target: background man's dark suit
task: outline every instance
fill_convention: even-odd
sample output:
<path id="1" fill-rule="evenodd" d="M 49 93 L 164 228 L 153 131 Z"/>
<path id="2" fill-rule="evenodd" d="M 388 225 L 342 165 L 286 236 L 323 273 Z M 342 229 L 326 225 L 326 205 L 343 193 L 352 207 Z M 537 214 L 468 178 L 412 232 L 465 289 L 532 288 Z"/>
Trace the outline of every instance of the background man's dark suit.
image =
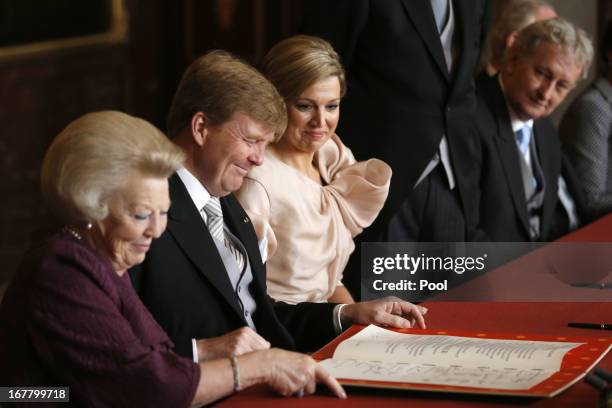
<path id="1" fill-rule="evenodd" d="M 393 171 L 388 199 L 375 223 L 358 237 L 357 248 L 345 273 L 345 283 L 354 294 L 358 292 L 359 242 L 392 240 L 459 241 L 472 239 L 478 204 L 472 201 L 477 189 L 478 169 L 475 164 L 477 140 L 473 117 L 475 106 L 474 75 L 493 2 L 485 0 L 467 0 L 453 1 L 455 19 L 454 44 L 457 54 L 450 75 L 444 58 L 443 49 L 429 0 L 326 0 L 308 2 L 302 32 L 327 39 L 341 56 L 347 73 L 348 91 L 342 102 L 338 133 L 358 159 L 379 158 L 388 163 Z M 414 185 L 436 153 L 444 133 L 448 141 L 451 161 L 457 185 L 453 191 L 449 190 L 441 163 L 416 191 Z"/>
<path id="2" fill-rule="evenodd" d="M 474 135 L 471 118 L 475 105 L 474 76 L 491 2 L 483 0 L 462 0 L 453 2 L 456 24 L 454 35 L 459 57 L 455 62 L 452 74 L 448 73 L 439 36 L 429 0 L 336 0 L 309 2 L 303 27 L 304 33 L 320 36 L 330 41 L 340 55 L 347 71 L 348 93 L 343 101 L 338 133 L 359 159 L 377 157 L 387 162 L 394 169 L 389 197 L 377 223 L 385 223 L 410 193 L 419 177 L 438 149 L 442 136 L 446 133 L 450 147 L 451 157 L 463 204 L 470 199 L 464 186 L 473 170 L 470 161 L 470 146 L 459 143 Z"/>
<path id="3" fill-rule="evenodd" d="M 167 231 L 158 239 L 153 242 L 144 263 L 130 270 L 130 274 L 135 287 L 144 303 L 175 344 L 178 354 L 192 357 L 191 339 L 217 337 L 247 325 L 224 266 L 209 231 L 179 177 L 175 175 L 170 180 L 170 194 L 172 205 L 169 212 Z M 290 349 L 313 350 L 323 345 L 335 336 L 332 319 L 333 304 L 319 304 L 305 303 L 294 306 L 281 303 L 274 303 L 266 294 L 265 268 L 262 263 L 255 233 L 248 217 L 232 194 L 221 198 L 225 222 L 246 248 L 254 279 L 249 288 L 257 306 L 257 310 L 253 318 L 258 333 L 274 346 Z"/>
<path id="4" fill-rule="evenodd" d="M 589 213 L 586 203 L 586 192 L 577 175 L 572 163 L 565 152 L 562 151 L 561 173 L 566 183 L 568 191 L 574 201 L 576 207 L 576 211 L 580 222 L 579 226 L 587 224 L 594 220 L 593 215 Z M 563 207 L 560 200 L 558 200 L 553 218 L 553 224 L 551 227 L 548 239 L 552 241 L 572 231 L 569 226 L 570 221 L 566 211 Z"/>
<path id="5" fill-rule="evenodd" d="M 505 99 L 497 76 L 493 77 L 482 75 L 477 81 L 478 97 L 478 124 L 482 150 L 482 167 L 480 190 L 480 226 L 491 241 L 530 241 L 528 213 L 521 172 L 517 145 Z M 553 240 L 567 231 L 567 226 L 562 226 L 565 214 L 558 197 L 558 179 L 562 171 L 562 158 L 560 141 L 551 119 L 543 118 L 534 121 L 533 134 L 536 145 L 536 149 L 544 177 L 546 188 L 540 214 L 541 220 L 540 241 Z M 574 197 L 580 214 L 581 204 L 580 195 L 576 190 L 577 186 L 569 168 L 564 173 L 570 194 Z"/>

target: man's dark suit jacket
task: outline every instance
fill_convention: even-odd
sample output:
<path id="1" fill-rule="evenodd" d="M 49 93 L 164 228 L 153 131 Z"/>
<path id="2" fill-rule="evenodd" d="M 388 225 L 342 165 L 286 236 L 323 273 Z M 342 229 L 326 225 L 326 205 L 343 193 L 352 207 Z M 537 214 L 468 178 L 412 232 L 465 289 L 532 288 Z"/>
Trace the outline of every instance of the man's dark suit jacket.
<path id="1" fill-rule="evenodd" d="M 568 192 L 574 201 L 576 208 L 576 212 L 579 219 L 579 226 L 587 224 L 594 220 L 593 214 L 589 212 L 586 203 L 586 192 L 577 175 L 574 167 L 568 156 L 562 151 L 561 173 L 566 183 Z M 552 241 L 570 232 L 569 218 L 566 211 L 563 207 L 560 200 L 558 200 L 555 211 L 551 228 L 548 239 Z"/>
<path id="2" fill-rule="evenodd" d="M 159 239 L 154 240 L 143 264 L 129 270 L 133 283 L 143 302 L 173 341 L 179 354 L 192 357 L 191 338 L 209 338 L 223 335 L 233 330 L 247 325 L 226 271 L 209 231 L 179 177 L 175 174 L 170 180 L 170 195 L 172 204 L 169 212 L 167 230 Z M 267 296 L 265 269 L 260 256 L 256 236 L 249 218 L 232 194 L 221 199 L 225 222 L 246 248 L 254 279 L 249 288 L 258 307 L 253 319 L 258 333 L 277 347 L 309 351 L 317 349 L 335 336 L 332 319 L 333 304 L 302 303 L 294 306 L 279 302 L 275 303 Z"/>
<path id="3" fill-rule="evenodd" d="M 478 125 L 482 150 L 480 193 L 480 227 L 491 241 L 508 242 L 530 241 L 528 213 L 520 166 L 519 155 L 506 102 L 497 76 L 491 78 L 484 74 L 477 80 L 478 106 Z M 562 171 L 562 157 L 560 141 L 552 122 L 547 118 L 534 120 L 533 135 L 537 152 L 544 176 L 546 188 L 540 215 L 541 219 L 540 241 L 554 240 L 567 231 L 567 218 L 563 227 L 564 211 L 558 198 L 558 179 Z M 580 216 L 582 206 L 582 196 L 577 190 L 578 186 L 570 168 L 565 168 L 570 163 L 565 163 L 563 174 L 568 185 L 568 189 L 577 205 Z"/>
<path id="4" fill-rule="evenodd" d="M 471 140 L 476 138 L 472 120 L 475 107 L 474 75 L 479 56 L 481 42 L 485 34 L 492 2 L 487 0 L 467 0 L 453 1 L 456 24 L 454 34 L 459 56 L 455 62 L 452 74 L 448 73 L 439 36 L 429 0 L 323 0 L 308 2 L 302 29 L 303 33 L 319 36 L 328 40 L 339 54 L 347 71 L 348 91 L 343 101 L 338 133 L 359 160 L 375 157 L 388 163 L 393 170 L 389 197 L 379 217 L 369 232 L 384 237 L 386 224 L 410 194 L 417 180 L 438 149 L 442 136 L 447 135 L 452 163 L 467 224 L 472 226 L 470 209 L 475 208 L 470 202 L 474 180 L 473 153 Z"/>

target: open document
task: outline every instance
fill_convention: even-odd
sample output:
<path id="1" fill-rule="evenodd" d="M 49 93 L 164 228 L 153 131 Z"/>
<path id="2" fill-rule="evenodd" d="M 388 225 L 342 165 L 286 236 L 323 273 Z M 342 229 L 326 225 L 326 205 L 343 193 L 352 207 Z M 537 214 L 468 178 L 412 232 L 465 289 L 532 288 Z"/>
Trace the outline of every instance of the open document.
<path id="1" fill-rule="evenodd" d="M 496 338 L 483 334 L 468 337 L 422 333 L 402 333 L 370 325 L 337 345 L 332 358 L 326 359 L 320 363 L 338 379 L 361 380 L 382 384 L 419 384 L 423 386 L 410 388 L 426 389 L 430 385 L 435 385 L 439 389 L 457 387 L 465 392 L 476 392 L 499 393 L 531 390 L 561 372 L 564 358 L 579 350 L 594 350 L 587 343 L 575 341 L 550 341 Z M 564 373 L 563 379 L 555 379 L 553 389 L 544 395 L 554 395 L 578 380 L 590 367 L 583 365 L 582 375 Z M 599 355 L 588 357 L 593 366 L 611 346 L 609 340 L 605 345 L 599 345 Z M 586 361 L 584 356 L 580 356 L 582 362 Z"/>

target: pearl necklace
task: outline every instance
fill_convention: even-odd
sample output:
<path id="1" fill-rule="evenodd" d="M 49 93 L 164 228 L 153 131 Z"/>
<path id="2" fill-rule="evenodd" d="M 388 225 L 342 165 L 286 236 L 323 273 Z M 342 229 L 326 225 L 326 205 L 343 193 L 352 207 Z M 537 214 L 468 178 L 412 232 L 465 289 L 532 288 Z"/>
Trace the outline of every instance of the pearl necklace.
<path id="1" fill-rule="evenodd" d="M 64 225 L 63 230 L 68 233 L 74 237 L 78 240 L 82 240 L 83 239 L 81 234 L 72 227 L 70 226 L 65 226 Z"/>

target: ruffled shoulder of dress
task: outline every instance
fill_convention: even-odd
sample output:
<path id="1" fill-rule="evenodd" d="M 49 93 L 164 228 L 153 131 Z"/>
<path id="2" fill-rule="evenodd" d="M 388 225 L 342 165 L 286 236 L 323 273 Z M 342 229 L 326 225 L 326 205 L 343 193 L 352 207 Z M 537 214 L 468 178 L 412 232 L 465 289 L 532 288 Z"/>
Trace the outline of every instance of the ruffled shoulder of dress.
<path id="1" fill-rule="evenodd" d="M 337 135 L 333 135 L 321 148 L 317 154 L 317 163 L 323 179 L 327 184 L 324 188 L 337 202 L 345 224 L 354 237 L 372 223 L 382 208 L 387 197 L 392 173 L 391 168 L 383 161 L 375 159 L 357 162 L 349 148 L 345 146 Z"/>
<path id="2" fill-rule="evenodd" d="M 264 162 L 259 166 L 253 166 L 247 175 L 246 179 L 250 179 L 256 181 L 265 186 L 277 182 L 282 178 L 287 165 L 281 161 L 273 154 L 271 150 L 266 150 L 264 154 Z"/>
<path id="3" fill-rule="evenodd" d="M 339 171 L 355 163 L 355 159 L 351 150 L 343 144 L 341 140 L 337 134 L 333 134 L 328 140 L 315 154 L 315 160 L 322 178 L 326 183 L 330 183 Z"/>

